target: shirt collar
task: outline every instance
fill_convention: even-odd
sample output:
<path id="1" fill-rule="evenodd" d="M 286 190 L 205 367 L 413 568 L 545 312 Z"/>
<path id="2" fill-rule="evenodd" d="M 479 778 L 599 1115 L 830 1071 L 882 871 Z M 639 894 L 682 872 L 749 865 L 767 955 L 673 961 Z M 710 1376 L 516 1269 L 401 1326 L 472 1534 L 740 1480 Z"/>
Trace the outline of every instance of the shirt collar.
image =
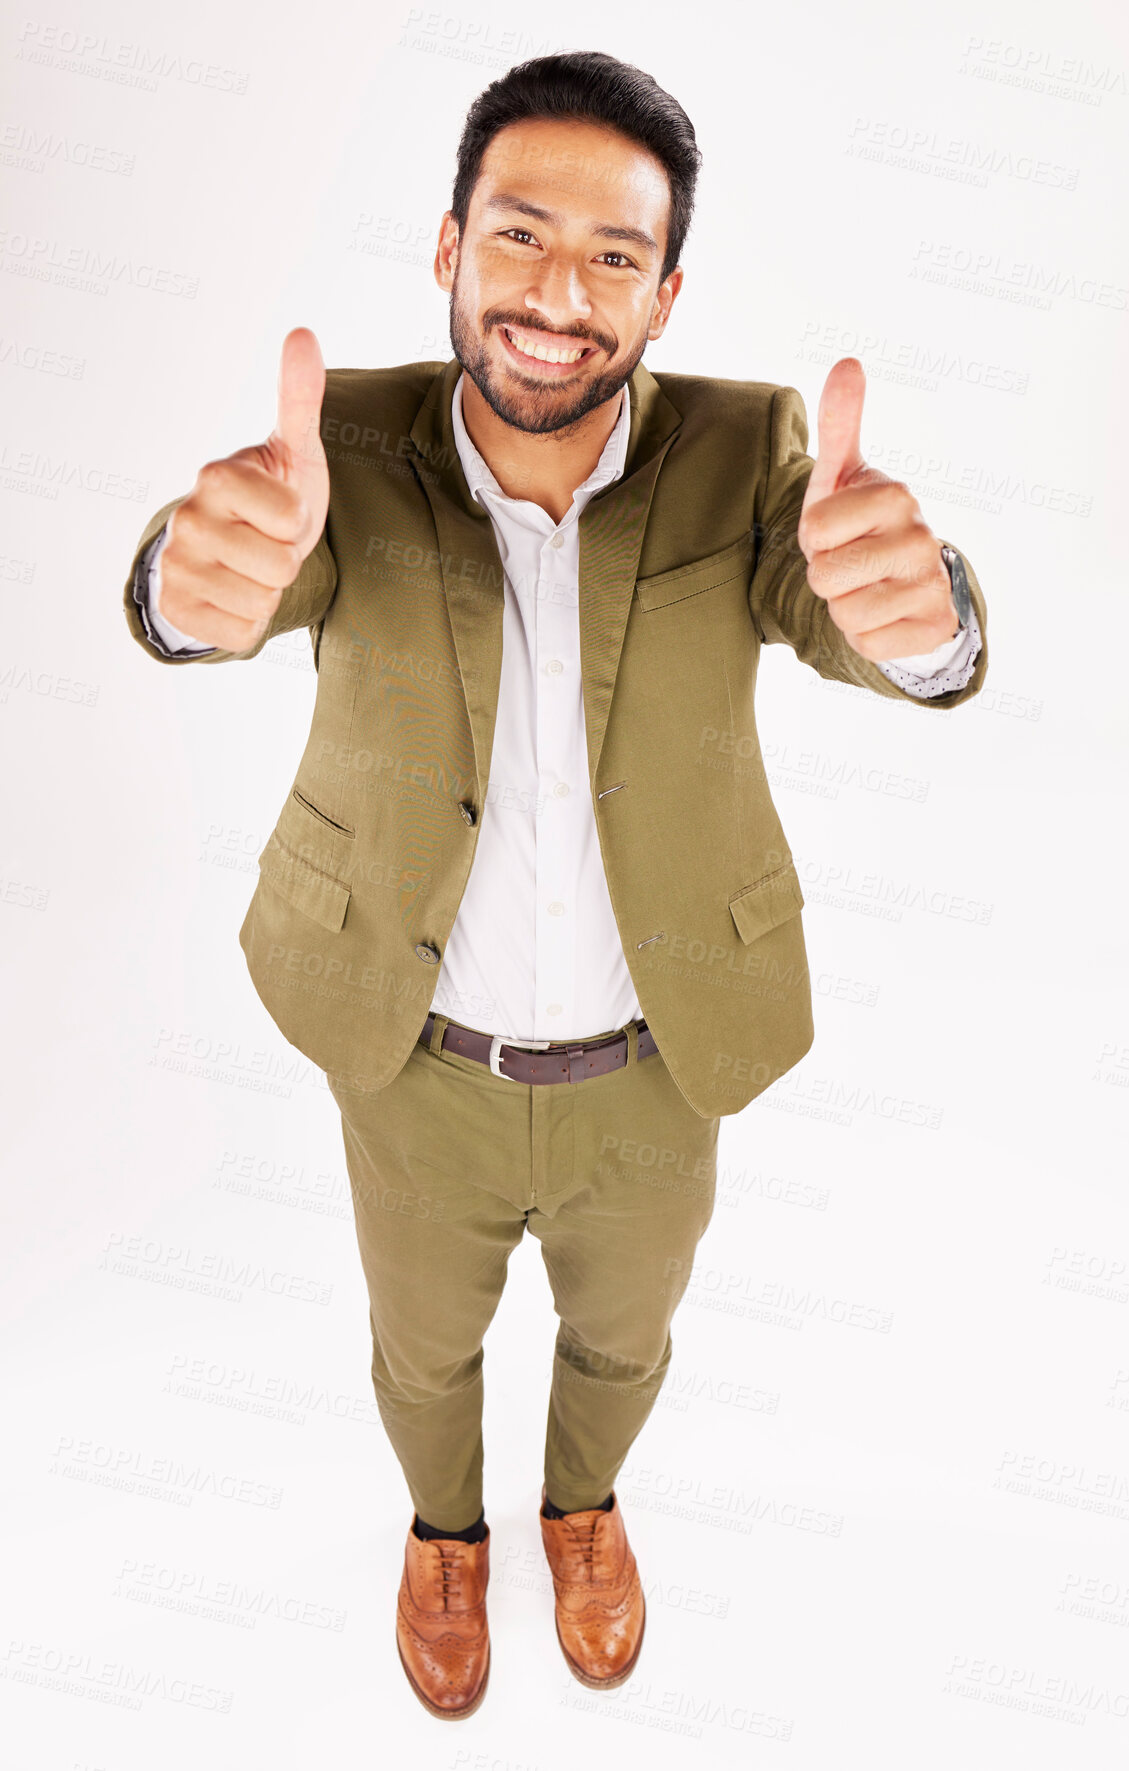
<path id="1" fill-rule="evenodd" d="M 482 503 L 490 496 L 511 505 L 526 501 L 514 499 L 505 494 L 485 460 L 471 439 L 462 414 L 462 391 L 465 373 L 460 373 L 452 394 L 452 423 L 457 451 L 472 496 Z M 630 409 L 627 386 L 622 389 L 619 415 L 593 472 L 575 491 L 573 506 L 562 522 L 567 522 L 597 490 L 621 477 L 626 456 L 630 421 Z"/>

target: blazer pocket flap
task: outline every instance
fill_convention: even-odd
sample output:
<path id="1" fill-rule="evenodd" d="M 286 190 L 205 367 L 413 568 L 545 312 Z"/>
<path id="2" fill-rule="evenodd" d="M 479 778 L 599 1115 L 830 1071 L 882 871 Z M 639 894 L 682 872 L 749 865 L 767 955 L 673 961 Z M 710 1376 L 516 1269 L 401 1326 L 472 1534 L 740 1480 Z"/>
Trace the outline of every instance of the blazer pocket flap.
<path id="1" fill-rule="evenodd" d="M 804 906 L 804 899 L 794 864 L 790 862 L 772 870 L 752 885 L 745 888 L 729 900 L 729 906 L 737 931 L 745 943 L 751 943 L 773 928 L 799 912 Z"/>
<path id="2" fill-rule="evenodd" d="M 748 581 L 753 552 L 753 539 L 751 532 L 719 552 L 662 573 L 638 579 L 636 583 L 636 594 L 642 608 L 649 610 L 691 597 L 738 579 Z"/>
<path id="3" fill-rule="evenodd" d="M 352 888 L 346 883 L 321 871 L 308 861 L 282 845 L 277 838 L 272 838 L 259 857 L 259 871 L 295 908 L 331 932 L 338 932 L 342 927 Z"/>

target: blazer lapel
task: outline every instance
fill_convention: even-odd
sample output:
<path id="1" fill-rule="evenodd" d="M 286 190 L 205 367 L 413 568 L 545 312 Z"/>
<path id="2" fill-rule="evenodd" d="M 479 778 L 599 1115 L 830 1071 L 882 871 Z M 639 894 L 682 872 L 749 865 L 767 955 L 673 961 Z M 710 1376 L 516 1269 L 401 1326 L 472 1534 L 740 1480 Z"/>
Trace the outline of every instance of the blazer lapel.
<path id="1" fill-rule="evenodd" d="M 488 512 L 472 498 L 458 455 L 451 417 L 451 399 L 462 365 L 453 357 L 433 380 L 408 433 L 417 452 L 417 472 L 431 508 L 437 538 L 444 591 L 470 723 L 481 804 L 485 802 L 496 718 L 502 652 L 504 572 Z"/>
<path id="2" fill-rule="evenodd" d="M 452 357 L 433 380 L 408 434 L 418 454 L 417 470 L 435 522 L 443 584 L 471 728 L 480 793 L 485 794 L 490 769 L 502 659 L 504 572 L 488 512 L 472 498 L 458 455 L 451 416 L 451 399 L 462 366 Z M 582 679 L 590 778 L 594 782 L 610 707 L 649 509 L 660 465 L 683 420 L 641 361 L 628 382 L 630 413 L 628 444 L 622 477 L 590 498 L 579 520 L 579 612 Z"/>
<path id="3" fill-rule="evenodd" d="M 590 782 L 595 784 L 650 505 L 662 461 L 683 420 L 641 361 L 629 379 L 630 427 L 623 475 L 591 498 L 579 518 L 579 614 L 582 676 Z"/>

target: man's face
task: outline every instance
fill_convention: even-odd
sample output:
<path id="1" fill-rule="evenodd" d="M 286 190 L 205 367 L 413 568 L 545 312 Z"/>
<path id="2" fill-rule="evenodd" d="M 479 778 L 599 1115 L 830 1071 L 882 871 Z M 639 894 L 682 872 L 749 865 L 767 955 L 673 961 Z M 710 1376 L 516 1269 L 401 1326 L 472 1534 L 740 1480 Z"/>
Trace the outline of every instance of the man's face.
<path id="1" fill-rule="evenodd" d="M 435 264 L 436 279 L 449 293 L 452 352 L 498 417 L 524 432 L 558 432 L 619 393 L 642 356 L 647 341 L 660 336 L 683 277 L 679 267 L 658 284 L 666 242 L 670 194 L 665 168 L 650 152 L 602 125 L 541 119 L 508 126 L 486 148 L 462 238 L 449 211 L 444 217 Z"/>

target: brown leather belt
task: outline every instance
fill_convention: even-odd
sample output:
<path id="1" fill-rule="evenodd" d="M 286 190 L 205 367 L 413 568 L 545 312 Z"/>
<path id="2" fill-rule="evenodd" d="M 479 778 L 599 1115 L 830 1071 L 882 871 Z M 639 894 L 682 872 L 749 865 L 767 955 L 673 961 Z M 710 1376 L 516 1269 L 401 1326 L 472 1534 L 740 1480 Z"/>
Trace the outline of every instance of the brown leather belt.
<path id="1" fill-rule="evenodd" d="M 546 1042 L 536 1050 L 508 1043 L 499 1038 L 450 1021 L 443 1032 L 441 1047 L 486 1064 L 494 1074 L 520 1082 L 534 1084 L 582 1081 L 627 1066 L 628 1036 L 623 1030 L 597 1040 Z M 644 1020 L 635 1020 L 638 1031 L 637 1058 L 642 1059 L 659 1049 Z M 419 1042 L 430 1046 L 436 1016 L 428 1013 Z"/>

